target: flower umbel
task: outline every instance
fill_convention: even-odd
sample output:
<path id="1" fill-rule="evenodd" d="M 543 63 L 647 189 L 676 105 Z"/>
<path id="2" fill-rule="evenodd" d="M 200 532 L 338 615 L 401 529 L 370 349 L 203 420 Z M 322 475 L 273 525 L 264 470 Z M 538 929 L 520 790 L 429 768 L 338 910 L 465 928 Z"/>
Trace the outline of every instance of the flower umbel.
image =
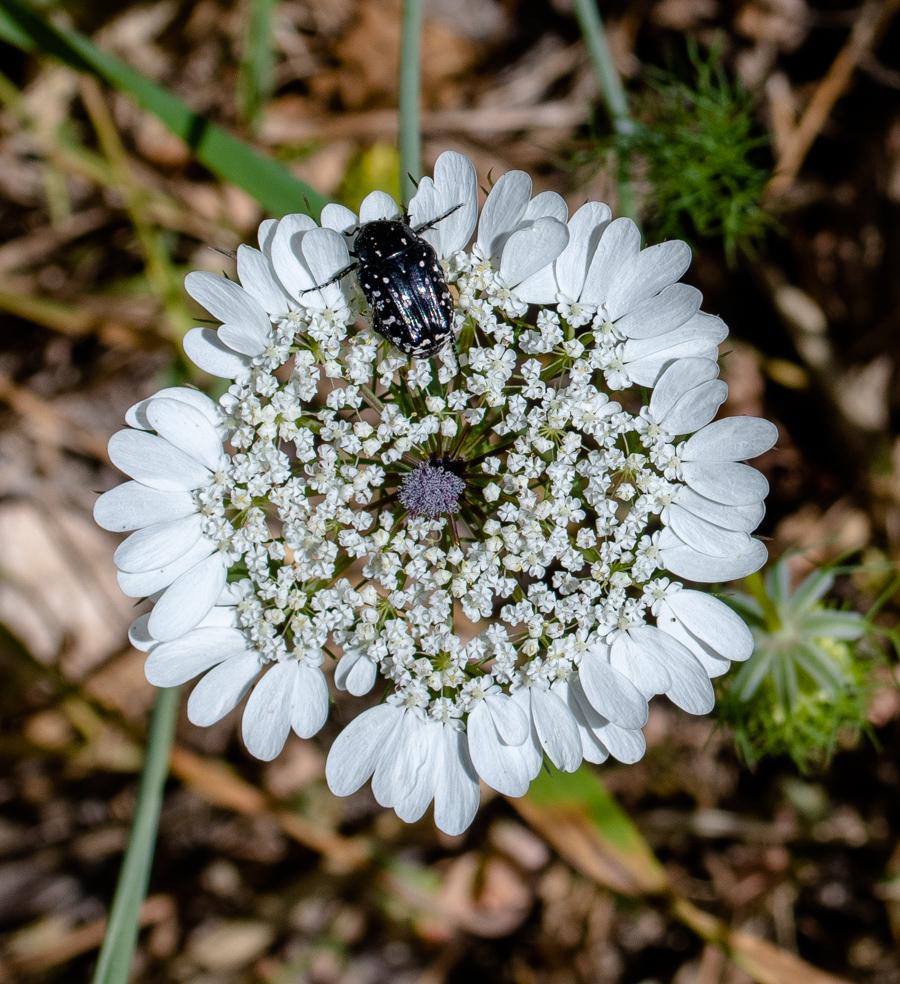
<path id="1" fill-rule="evenodd" d="M 569 217 L 565 201 L 553 192 L 531 197 L 531 181 L 520 171 L 499 178 L 479 214 L 475 168 L 461 154 L 445 153 L 410 204 L 413 228 L 450 214 L 422 234 L 436 249 L 455 298 L 455 340 L 430 359 L 410 359 L 372 330 L 370 314 L 352 276 L 314 291 L 351 263 L 353 237 L 362 224 L 398 216 L 397 205 L 383 193 L 368 196 L 358 216 L 335 204 L 323 209 L 321 228 L 305 215 L 262 223 L 259 251 L 243 246 L 237 255 L 240 285 L 206 273 L 190 274 L 187 288 L 222 324 L 217 330 L 196 328 L 184 344 L 200 368 L 232 380 L 216 419 L 235 452 L 196 474 L 172 454 L 179 508 L 198 529 L 198 544 L 185 551 L 156 505 L 102 498 L 97 514 L 117 528 L 139 527 L 178 572 L 197 555 L 221 557 L 227 576 L 177 623 L 182 634 L 137 627 L 153 682 L 181 682 L 208 670 L 190 699 L 191 720 L 210 724 L 236 705 L 258 677 L 244 714 L 244 737 L 262 759 L 276 756 L 291 729 L 306 737 L 324 723 L 329 700 L 320 663 L 334 661 L 336 686 L 361 697 L 381 678 L 391 689 L 386 701 L 359 714 L 335 741 L 326 770 L 332 790 L 346 795 L 372 777 L 374 796 L 407 820 L 418 819 L 434 799 L 436 823 L 449 833 L 466 829 L 478 807 L 478 777 L 508 795 L 522 795 L 546 756 L 564 771 L 612 756 L 629 763 L 643 755 L 648 699 L 662 693 L 690 713 L 707 713 L 715 700 L 710 680 L 753 649 L 749 629 L 725 604 L 666 575 L 707 583 L 743 576 L 763 565 L 766 547 L 749 535 L 762 518 L 766 480 L 743 462 L 772 447 L 777 429 L 759 418 L 712 419 L 727 393 L 715 360 L 726 329 L 718 318 L 700 312 L 700 291 L 677 282 L 689 263 L 690 250 L 677 241 L 641 250 L 638 229 L 594 202 Z M 149 425 L 181 455 L 199 455 L 193 429 L 160 431 L 148 410 Z M 157 566 L 138 554 L 123 571 L 148 572 Z M 653 390 L 645 406 L 638 387 Z"/>

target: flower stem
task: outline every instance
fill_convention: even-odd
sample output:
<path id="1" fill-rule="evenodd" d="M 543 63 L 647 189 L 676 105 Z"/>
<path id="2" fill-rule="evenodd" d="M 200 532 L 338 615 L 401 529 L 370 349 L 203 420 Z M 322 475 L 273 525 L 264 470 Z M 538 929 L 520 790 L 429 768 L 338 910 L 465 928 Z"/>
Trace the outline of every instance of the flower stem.
<path id="1" fill-rule="evenodd" d="M 415 192 L 415 182 L 421 177 L 421 140 L 419 111 L 421 81 L 420 54 L 422 26 L 422 0 L 403 0 L 402 32 L 400 62 L 399 127 L 400 159 L 400 181 L 402 198 L 407 204 Z"/>
<path id="2" fill-rule="evenodd" d="M 131 833 L 122 865 L 106 932 L 93 979 L 93 984 L 127 984 L 132 957 L 137 943 L 139 912 L 147 891 L 165 782 L 168 774 L 170 752 L 179 703 L 179 687 L 160 690 L 156 699 Z"/>
<path id="3" fill-rule="evenodd" d="M 634 132 L 634 123 L 629 112 L 626 93 L 613 62 L 602 20 L 595 0 L 574 0 L 576 15 L 601 86 L 603 98 L 617 134 L 625 136 Z M 639 214 L 634 200 L 630 177 L 630 162 L 628 153 L 620 149 L 618 153 L 618 170 L 617 183 L 619 212 L 639 223 Z"/>

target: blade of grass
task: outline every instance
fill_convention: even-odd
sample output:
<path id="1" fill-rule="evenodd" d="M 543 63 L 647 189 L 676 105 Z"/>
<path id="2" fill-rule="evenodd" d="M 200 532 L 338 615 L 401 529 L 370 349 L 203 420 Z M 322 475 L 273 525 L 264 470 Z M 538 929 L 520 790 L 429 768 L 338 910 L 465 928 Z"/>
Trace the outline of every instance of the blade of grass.
<path id="1" fill-rule="evenodd" d="M 626 94 L 611 55 L 604 26 L 595 0 L 574 0 L 576 15 L 601 87 L 602 95 L 616 132 L 622 134 L 630 134 L 634 129 L 634 123 L 629 112 Z M 618 174 L 617 183 L 619 212 L 640 224 L 640 217 L 634 200 L 630 177 L 630 160 L 621 151 L 617 151 L 618 161 Z"/>
<path id="2" fill-rule="evenodd" d="M 421 80 L 420 57 L 422 22 L 422 0 L 404 0 L 403 5 L 400 66 L 399 121 L 400 166 L 401 194 L 407 204 L 415 192 L 415 184 L 421 176 L 420 86 Z"/>
<path id="3" fill-rule="evenodd" d="M 0 0 L 0 39 L 29 52 L 54 56 L 74 69 L 93 75 L 133 97 L 142 108 L 154 114 L 176 135 L 190 147 L 198 160 L 217 176 L 242 188 L 272 214 L 281 215 L 294 211 L 306 211 L 305 198 L 317 215 L 328 199 L 295 177 L 273 160 L 264 156 L 193 111 L 165 89 L 100 48 L 75 31 L 56 27 L 40 17 L 20 0 Z"/>
<path id="4" fill-rule="evenodd" d="M 243 119 L 255 130 L 259 123 L 262 111 L 272 92 L 274 60 L 272 40 L 272 24 L 279 0 L 251 0 L 248 11 L 247 24 L 240 60 L 237 89 L 237 101 Z"/>
<path id="5" fill-rule="evenodd" d="M 128 984 L 131 960 L 137 943 L 139 913 L 146 894 L 156 838 L 165 782 L 168 774 L 170 753 L 179 703 L 179 688 L 167 688 L 159 691 L 154 709 L 133 823 L 111 911 L 107 930 L 93 979 L 93 984 Z"/>

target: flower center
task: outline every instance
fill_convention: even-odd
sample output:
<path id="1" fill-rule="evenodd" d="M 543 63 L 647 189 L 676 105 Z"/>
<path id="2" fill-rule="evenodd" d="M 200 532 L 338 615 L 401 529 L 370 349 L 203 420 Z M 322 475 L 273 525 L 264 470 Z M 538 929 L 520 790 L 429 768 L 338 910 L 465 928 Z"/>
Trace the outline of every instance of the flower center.
<path id="1" fill-rule="evenodd" d="M 431 519 L 443 514 L 455 514 L 459 509 L 459 496 L 465 491 L 466 483 L 459 473 L 464 466 L 464 462 L 460 459 L 432 455 L 428 461 L 420 464 L 403 479 L 399 494 L 400 501 L 412 517 L 423 515 Z"/>

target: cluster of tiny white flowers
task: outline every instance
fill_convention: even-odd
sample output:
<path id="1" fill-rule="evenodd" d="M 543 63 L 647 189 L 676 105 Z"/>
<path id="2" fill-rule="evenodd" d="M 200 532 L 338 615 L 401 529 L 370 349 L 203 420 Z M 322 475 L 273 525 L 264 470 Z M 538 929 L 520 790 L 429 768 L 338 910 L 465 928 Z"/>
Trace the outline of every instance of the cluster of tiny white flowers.
<path id="1" fill-rule="evenodd" d="M 686 245 L 674 242 L 642 251 L 635 225 L 590 202 L 567 221 L 565 202 L 549 192 L 530 200 L 530 180 L 518 171 L 502 177 L 484 206 L 475 243 L 468 247 L 478 216 L 475 170 L 461 155 L 444 154 L 410 206 L 424 238 L 430 238 L 454 299 L 453 340 L 430 358 L 411 358 L 394 346 L 346 270 L 355 231 L 375 220 L 395 221 L 398 208 L 387 196 L 371 195 L 357 216 L 329 205 L 319 226 L 303 215 L 262 224 L 259 251 L 240 247 L 237 284 L 205 273 L 188 277 L 188 290 L 223 324 L 189 333 L 184 348 L 201 368 L 233 381 L 217 406 L 193 390 L 167 390 L 135 406 L 109 447 L 112 459 L 135 480 L 102 497 L 94 514 L 108 529 L 137 530 L 116 553 L 123 591 L 156 600 L 155 611 L 134 626 L 131 639 L 148 653 L 147 676 L 167 687 L 209 670 L 192 695 L 187 712 L 198 723 L 211 723 L 236 705 L 266 665 L 244 712 L 244 740 L 263 759 L 277 755 L 290 728 L 307 737 L 323 725 L 329 704 L 322 661 L 335 660 L 335 685 L 363 696 L 381 679 L 390 685 L 383 713 L 365 712 L 372 728 L 388 728 L 390 753 L 368 732 L 348 726 L 329 758 L 332 789 L 350 792 L 374 772 L 376 796 L 404 817 L 420 815 L 434 795 L 439 826 L 461 830 L 473 816 L 472 768 L 499 790 L 519 796 L 540 767 L 541 750 L 567 771 L 583 759 L 639 758 L 648 698 L 661 692 L 694 714 L 712 707 L 710 679 L 753 648 L 748 630 L 725 606 L 658 572 L 709 582 L 740 576 L 761 566 L 766 550 L 748 535 L 761 519 L 765 480 L 741 461 L 771 447 L 776 431 L 768 422 L 742 417 L 710 424 L 727 390 L 717 378 L 717 346 L 727 332 L 719 319 L 699 312 L 700 292 L 677 281 L 690 259 Z M 438 785 L 407 788 L 385 763 L 429 748 Z"/>

